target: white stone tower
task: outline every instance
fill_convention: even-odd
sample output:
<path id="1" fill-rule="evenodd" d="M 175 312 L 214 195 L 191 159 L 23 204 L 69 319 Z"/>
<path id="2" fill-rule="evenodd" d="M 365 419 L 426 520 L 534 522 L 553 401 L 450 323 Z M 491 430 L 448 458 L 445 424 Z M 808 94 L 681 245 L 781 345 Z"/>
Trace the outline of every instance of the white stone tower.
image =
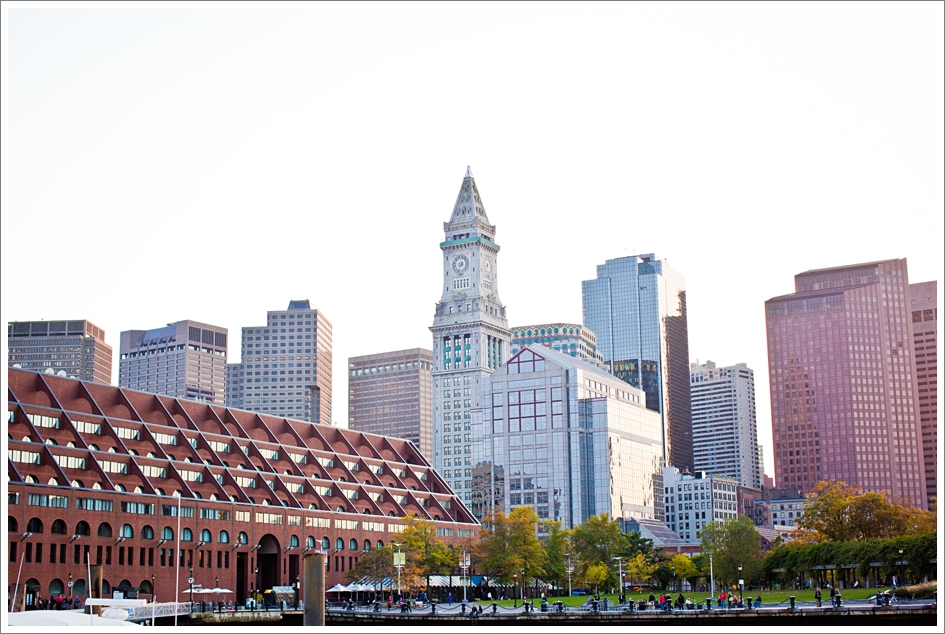
<path id="1" fill-rule="evenodd" d="M 511 338 L 505 309 L 498 296 L 497 257 L 500 247 L 494 242 L 496 227 L 489 222 L 470 169 L 467 170 L 449 221 L 444 223 L 445 241 L 440 244 L 443 254 L 444 288 L 431 329 L 433 336 L 434 465 L 459 497 L 469 505 L 474 451 L 471 439 L 471 410 L 490 405 L 481 402 L 481 382 L 508 360 Z"/>

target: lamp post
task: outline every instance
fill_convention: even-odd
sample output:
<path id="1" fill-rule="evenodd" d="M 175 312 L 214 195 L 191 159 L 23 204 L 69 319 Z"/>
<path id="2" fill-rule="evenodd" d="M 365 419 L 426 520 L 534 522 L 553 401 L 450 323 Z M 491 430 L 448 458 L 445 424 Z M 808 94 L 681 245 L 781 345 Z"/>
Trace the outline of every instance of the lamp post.
<path id="1" fill-rule="evenodd" d="M 742 597 L 744 582 L 744 580 L 742 576 L 743 566 L 739 564 L 738 568 L 739 574 L 739 602 L 741 605 L 743 596 Z"/>
<path id="2" fill-rule="evenodd" d="M 392 546 L 396 546 L 397 550 L 394 556 L 394 565 L 397 570 L 398 576 L 398 598 L 402 597 L 401 578 L 401 570 L 404 564 L 403 556 L 400 550 L 401 543 L 392 543 Z"/>
<path id="3" fill-rule="evenodd" d="M 193 612 L 194 607 L 193 598 L 193 592 L 194 582 L 193 571 L 193 567 L 191 564 L 189 567 L 190 595 L 191 612 Z"/>
<path id="4" fill-rule="evenodd" d="M 900 577 L 898 581 L 898 585 L 904 585 L 904 574 L 903 559 L 904 549 L 900 548 L 899 551 L 899 557 Z"/>
<path id="5" fill-rule="evenodd" d="M 710 562 L 710 596 L 714 597 L 714 577 L 713 558 L 713 554 L 709 552 Z"/>
<path id="6" fill-rule="evenodd" d="M 217 610 L 218 612 L 222 612 L 220 605 L 219 596 L 220 592 L 217 592 L 216 595 Z M 218 590 L 219 588 L 219 576 L 215 577 L 215 589 Z"/>
<path id="7" fill-rule="evenodd" d="M 464 604 L 467 600 L 466 589 L 466 571 L 469 565 L 469 561 L 467 553 L 464 547 L 463 551 L 462 556 L 461 566 L 463 574 L 462 582 L 463 584 L 463 598 Z"/>
<path id="8" fill-rule="evenodd" d="M 251 585 L 252 601 L 252 610 L 255 611 L 256 603 L 256 594 L 259 588 L 259 584 L 258 579 L 259 570 L 258 566 L 254 566 L 254 581 Z"/>
<path id="9" fill-rule="evenodd" d="M 299 598 L 301 595 L 300 579 L 300 575 L 297 575 L 296 582 L 296 587 L 295 608 L 298 609 L 299 607 Z"/>
<path id="10" fill-rule="evenodd" d="M 156 598 L 156 591 L 155 582 L 156 578 L 155 574 L 151 574 L 152 590 L 152 628 L 155 624 Z M 71 572 L 70 574 L 70 581 L 71 579 Z"/>
<path id="11" fill-rule="evenodd" d="M 517 598 L 516 593 L 517 587 L 517 577 L 518 577 L 517 573 L 513 573 L 513 608 L 517 608 Z"/>
<path id="12" fill-rule="evenodd" d="M 573 572 L 573 566 L 571 561 L 571 557 L 570 553 L 566 553 L 568 560 L 567 575 L 568 573 L 569 590 L 568 597 L 572 596 L 572 590 L 571 579 Z"/>
<path id="13" fill-rule="evenodd" d="M 612 559 L 618 561 L 618 579 L 619 577 L 618 602 L 619 602 L 623 592 L 622 564 L 622 556 L 613 556 Z"/>

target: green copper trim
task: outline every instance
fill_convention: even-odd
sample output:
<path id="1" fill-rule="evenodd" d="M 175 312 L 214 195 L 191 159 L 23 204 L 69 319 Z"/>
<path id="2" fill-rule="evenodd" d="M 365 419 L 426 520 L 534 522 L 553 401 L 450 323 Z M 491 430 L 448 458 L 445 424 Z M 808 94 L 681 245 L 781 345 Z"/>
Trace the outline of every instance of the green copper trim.
<path id="1" fill-rule="evenodd" d="M 477 236 L 478 237 L 465 238 L 454 240 L 452 240 L 440 243 L 440 247 L 443 248 L 456 245 L 465 244 L 469 244 L 478 242 L 492 247 L 498 251 L 500 249 L 499 245 L 484 238 Z"/>

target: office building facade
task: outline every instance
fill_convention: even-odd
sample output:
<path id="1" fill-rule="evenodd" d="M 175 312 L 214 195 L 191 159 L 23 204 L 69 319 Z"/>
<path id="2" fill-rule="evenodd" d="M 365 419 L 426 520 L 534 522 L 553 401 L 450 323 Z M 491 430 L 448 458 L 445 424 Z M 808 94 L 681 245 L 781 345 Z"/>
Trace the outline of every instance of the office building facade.
<path id="1" fill-rule="evenodd" d="M 309 300 L 292 300 L 285 310 L 268 311 L 266 326 L 242 327 L 241 362 L 227 367 L 227 406 L 329 425 L 332 421 L 332 325 L 321 311 L 311 308 Z"/>
<path id="2" fill-rule="evenodd" d="M 680 472 L 679 468 L 667 467 L 663 469 L 663 477 L 665 512 L 665 523 L 675 533 L 689 543 L 701 543 L 701 528 L 712 522 L 721 523 L 730 518 L 737 518 L 739 513 L 738 482 L 731 477 L 700 472 L 693 474 Z"/>
<path id="3" fill-rule="evenodd" d="M 710 360 L 704 364 L 692 363 L 690 369 L 693 446 L 693 458 L 695 470 L 734 477 L 740 485 L 759 489 L 762 485 L 760 454 L 757 438 L 757 419 L 755 399 L 754 372 L 743 363 L 719 368 Z"/>
<path id="4" fill-rule="evenodd" d="M 471 510 L 479 519 L 499 510 L 506 513 L 519 506 L 533 506 L 540 518 L 560 521 L 563 528 L 573 528 L 593 516 L 604 512 L 614 519 L 657 518 L 658 480 L 663 454 L 660 416 L 645 407 L 645 394 L 594 365 L 541 346 L 526 346 L 485 382 L 483 407 L 474 416 L 474 445 L 483 452 L 476 456 L 476 477 Z"/>
<path id="5" fill-rule="evenodd" d="M 413 442 L 425 456 L 432 458 L 433 419 L 432 415 L 433 401 L 432 384 L 433 354 L 431 350 L 415 348 L 404 350 L 348 358 L 348 429 L 400 438 Z"/>
<path id="6" fill-rule="evenodd" d="M 347 574 L 365 552 L 400 540 L 409 515 L 434 522 L 439 540 L 457 546 L 478 535 L 479 525 L 411 442 L 170 397 L 10 369 L 8 399 L 9 458 L 8 463 L 8 580 L 19 580 L 18 596 L 89 595 L 85 581 L 87 565 L 102 566 L 103 594 L 110 597 L 112 589 L 134 588 L 160 602 L 187 599 L 173 594 L 188 587 L 188 575 L 205 588 L 224 587 L 235 592 L 229 596 L 240 604 L 254 591 L 295 584 L 305 553 L 317 549 L 326 552 L 326 584 L 348 583 Z"/>
<path id="7" fill-rule="evenodd" d="M 910 306 L 913 331 L 913 343 L 918 401 L 918 409 L 922 438 L 927 501 L 931 504 L 931 500 L 937 497 L 937 294 L 937 281 L 914 283 L 909 285 L 911 300 Z"/>
<path id="8" fill-rule="evenodd" d="M 646 393 L 646 406 L 663 416 L 665 463 L 685 470 L 693 467 L 686 294 L 684 277 L 655 255 L 647 254 L 608 260 L 597 268 L 597 279 L 582 282 L 583 321 L 596 335 L 598 349 L 614 375 Z"/>
<path id="9" fill-rule="evenodd" d="M 599 365 L 603 365 L 602 355 L 597 351 L 596 336 L 590 329 L 580 324 L 566 323 L 552 323 L 512 328 L 511 352 L 512 356 L 527 345 L 543 345 L 561 353 Z"/>
<path id="10" fill-rule="evenodd" d="M 86 320 L 65 320 L 57 321 L 8 322 L 8 366 L 36 372 L 74 377 L 83 380 L 107 384 L 111 383 L 113 349 L 105 341 L 105 331 Z"/>
<path id="11" fill-rule="evenodd" d="M 869 491 L 887 491 L 924 508 L 927 504 L 922 440 L 917 399 L 907 264 L 905 258 L 810 271 L 795 276 L 795 293 L 770 299 L 765 302 L 776 480 L 779 487 L 796 488 L 806 495 L 818 481 L 836 479 Z"/>
<path id="12" fill-rule="evenodd" d="M 123 331 L 120 336 L 119 387 L 220 405 L 225 405 L 227 347 L 228 329 L 185 319 L 157 329 Z"/>
<path id="13" fill-rule="evenodd" d="M 481 393 L 484 381 L 508 359 L 511 339 L 505 308 L 499 297 L 498 288 L 497 257 L 500 247 L 495 243 L 496 227 L 490 224 L 471 171 L 467 169 L 449 221 L 444 223 L 445 239 L 442 243 L 444 284 L 441 300 L 437 303 L 432 331 L 433 337 L 433 459 L 435 467 L 442 473 L 449 473 L 448 483 L 468 504 L 472 484 L 473 450 L 471 435 L 471 411 L 482 406 Z"/>

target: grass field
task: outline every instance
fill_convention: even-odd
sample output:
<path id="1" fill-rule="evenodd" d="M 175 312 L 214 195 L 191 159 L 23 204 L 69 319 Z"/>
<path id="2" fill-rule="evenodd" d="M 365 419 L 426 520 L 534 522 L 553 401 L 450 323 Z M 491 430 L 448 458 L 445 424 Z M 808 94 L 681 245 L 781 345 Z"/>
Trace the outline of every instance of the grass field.
<path id="1" fill-rule="evenodd" d="M 748 596 L 755 597 L 761 595 L 763 604 L 771 605 L 783 602 L 787 604 L 791 595 L 795 596 L 797 602 L 815 602 L 814 588 L 802 590 L 750 591 L 746 590 L 743 595 L 747 603 Z M 841 590 L 842 600 L 859 600 L 875 596 L 877 588 L 846 588 Z M 570 606 L 581 606 L 591 597 L 587 596 L 563 597 L 550 596 L 548 602 L 561 601 Z M 684 597 L 690 598 L 695 602 L 704 604 L 706 598 L 710 596 L 708 592 L 699 592 L 689 593 L 683 592 Z M 627 599 L 636 601 L 647 600 L 651 592 L 647 591 L 642 593 L 632 592 L 627 594 Z M 822 601 L 825 605 L 829 603 L 830 597 L 830 589 L 822 589 Z M 601 599 L 606 597 L 611 604 L 616 603 L 617 594 L 602 594 Z M 513 606 L 513 600 L 496 601 L 501 606 Z M 491 605 L 490 601 L 483 600 L 477 602 L 486 605 Z M 717 598 L 721 589 L 717 586 L 715 597 Z M 674 600 L 680 592 L 671 592 Z M 653 594 L 658 598 L 660 592 L 654 590 Z M 533 599 L 536 607 L 541 599 Z M 517 600 L 519 606 L 522 600 Z"/>

